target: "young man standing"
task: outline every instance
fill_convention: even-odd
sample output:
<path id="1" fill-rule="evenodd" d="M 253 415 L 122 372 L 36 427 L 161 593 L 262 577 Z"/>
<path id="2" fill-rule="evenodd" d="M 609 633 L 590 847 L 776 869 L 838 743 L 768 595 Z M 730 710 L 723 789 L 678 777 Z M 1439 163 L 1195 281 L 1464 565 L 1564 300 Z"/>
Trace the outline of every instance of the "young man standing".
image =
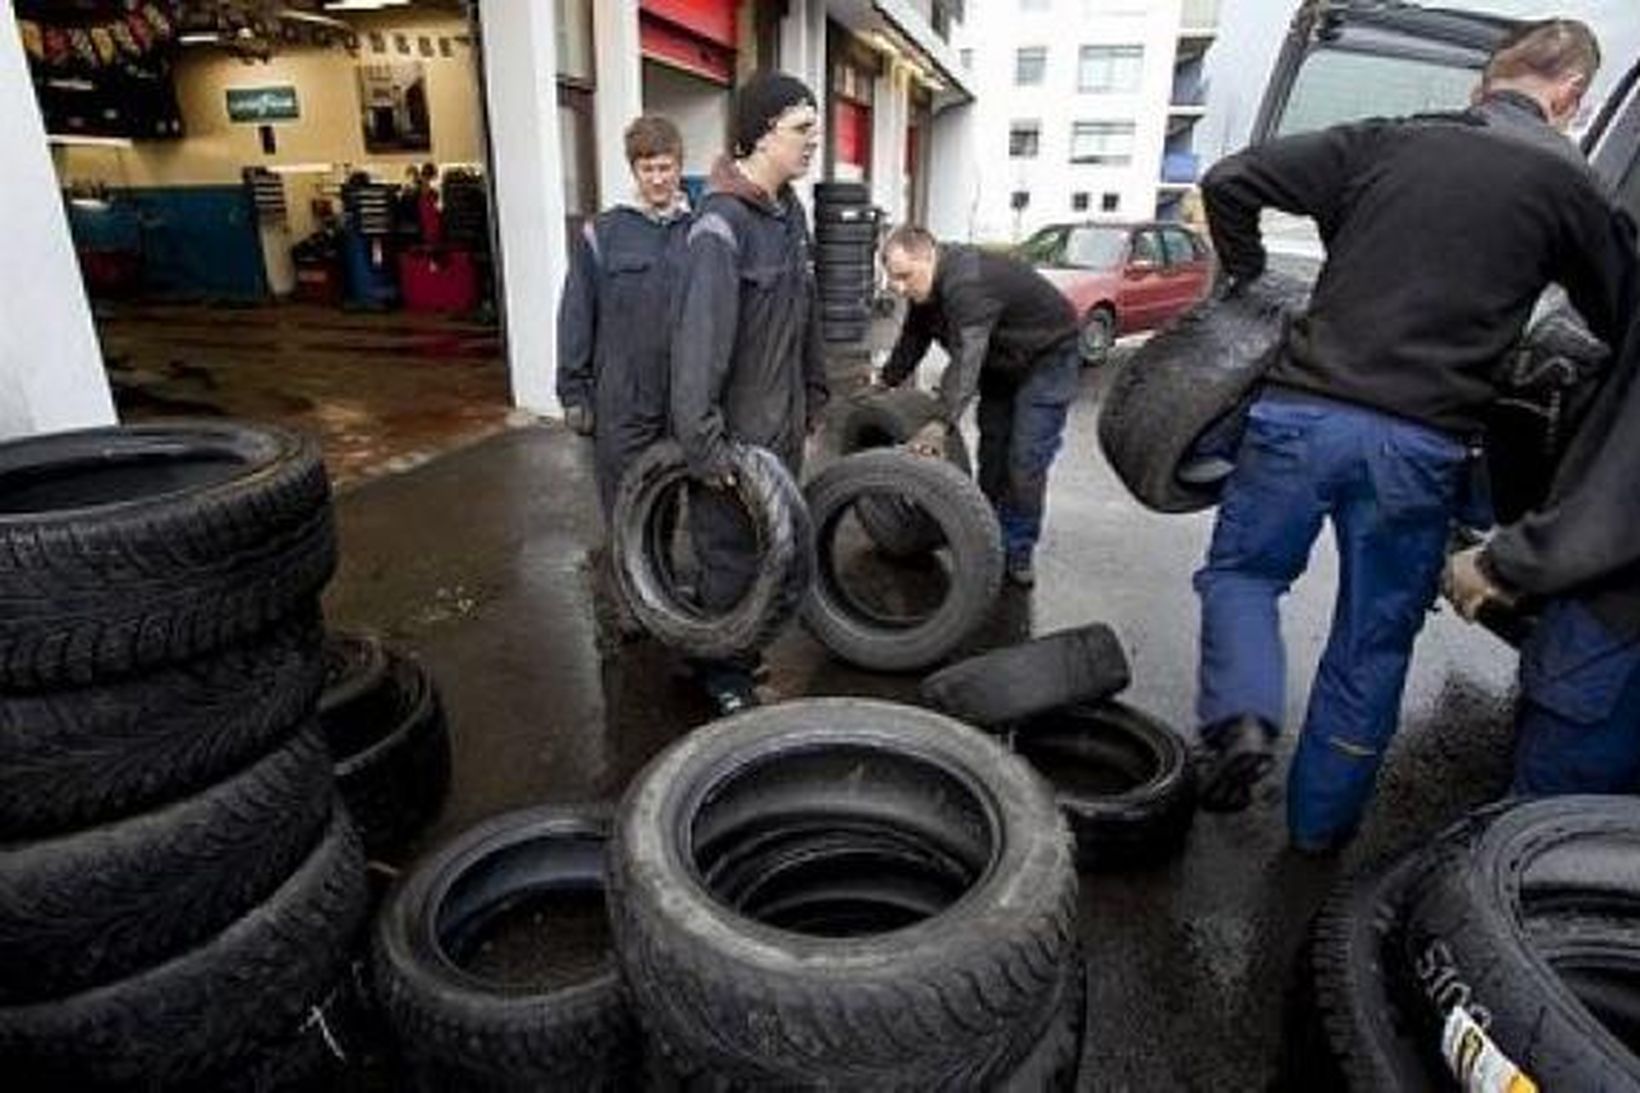
<path id="1" fill-rule="evenodd" d="M 699 484 L 689 494 L 689 524 L 701 571 L 698 593 L 703 609 L 719 612 L 735 605 L 748 587 L 757 567 L 757 545 L 753 529 L 735 494 L 729 454 L 733 445 L 756 445 L 772 451 L 797 475 L 809 424 L 816 421 L 827 397 L 817 295 L 806 215 L 789 184 L 808 172 L 819 142 L 819 118 L 813 93 L 797 79 L 777 72 L 756 75 L 737 95 L 733 156 L 718 160 L 689 236 L 680 309 L 672 334 L 671 424 Z M 722 714 L 756 704 L 752 662 L 696 661 L 696 675 Z"/>
<path id="2" fill-rule="evenodd" d="M 648 114 L 633 121 L 625 132 L 625 150 L 637 189 L 633 199 L 607 210 L 586 224 L 575 245 L 560 307 L 558 392 L 569 426 L 594 440 L 596 482 L 605 517 L 609 515 L 622 472 L 639 452 L 666 434 L 668 416 L 669 340 L 667 323 L 680 273 L 689 222 L 687 203 L 680 186 L 683 152 L 680 133 L 668 119 Z"/>

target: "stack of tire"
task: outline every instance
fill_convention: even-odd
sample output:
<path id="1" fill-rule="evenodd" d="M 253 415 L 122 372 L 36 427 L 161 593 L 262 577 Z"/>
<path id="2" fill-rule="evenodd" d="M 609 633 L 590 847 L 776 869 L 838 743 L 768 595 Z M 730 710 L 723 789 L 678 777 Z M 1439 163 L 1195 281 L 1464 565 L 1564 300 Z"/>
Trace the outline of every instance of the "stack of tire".
<path id="1" fill-rule="evenodd" d="M 829 343 L 858 343 L 866 338 L 870 322 L 870 306 L 875 284 L 875 251 L 878 229 L 877 210 L 871 205 L 868 185 L 856 182 L 821 182 L 814 185 L 814 217 L 817 248 L 815 266 L 820 296 L 823 337 Z"/>
<path id="2" fill-rule="evenodd" d="M 415 1089 L 979 1089 L 1034 1093 L 1075 1088 L 1086 1016 L 1086 973 L 1076 941 L 1076 885 L 1069 836 L 1047 785 L 993 739 L 933 712 L 865 699 L 818 699 L 765 707 L 712 723 L 675 743 L 637 777 L 614 814 L 555 806 L 497 818 L 421 862 L 392 895 L 376 929 L 377 983 Z M 472 970 L 489 922 L 534 902 L 543 950 L 562 948 L 578 929 L 551 908 L 572 893 L 603 893 L 611 936 L 578 975 L 532 985 Z"/>
<path id="3" fill-rule="evenodd" d="M 926 703 L 978 726 L 1005 734 L 1016 752 L 1051 782 L 1076 840 L 1078 867 L 1088 871 L 1145 864 L 1172 856 L 1182 847 L 1194 819 L 1196 788 L 1188 744 L 1175 729 L 1157 717 L 1115 698 L 1130 682 L 1129 664 L 1114 632 L 1102 623 L 1057 632 L 963 660 L 927 677 L 921 689 Z"/>
<path id="4" fill-rule="evenodd" d="M 336 800 L 331 761 L 313 717 L 322 677 L 318 596 L 335 565 L 328 481 L 314 443 L 285 431 L 214 422 L 145 425 L 64 433 L 0 445 L 0 837 L 0 1055 L 8 1089 L 272 1089 L 310 1079 L 327 1061 L 322 1019 L 365 913 L 364 863 L 356 836 Z"/>
<path id="5" fill-rule="evenodd" d="M 1345 884 L 1318 915 L 1304 950 L 1289 1022 L 1289 1076 L 1293 1088 L 1364 1090 L 1510 1089 L 1625 1090 L 1640 1088 L 1640 817 L 1640 802 L 1632 798 L 1571 796 L 1487 807 L 1452 826 L 1427 846 L 1379 873 Z"/>

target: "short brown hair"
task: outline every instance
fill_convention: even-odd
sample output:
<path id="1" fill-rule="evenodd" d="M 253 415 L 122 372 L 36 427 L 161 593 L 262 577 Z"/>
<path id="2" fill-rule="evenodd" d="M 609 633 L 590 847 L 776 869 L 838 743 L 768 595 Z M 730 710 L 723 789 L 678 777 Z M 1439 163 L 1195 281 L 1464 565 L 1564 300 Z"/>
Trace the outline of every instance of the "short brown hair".
<path id="1" fill-rule="evenodd" d="M 933 252 L 937 242 L 933 234 L 923 227 L 913 224 L 902 224 L 891 230 L 883 242 L 882 249 L 885 254 L 892 249 L 920 258 Z"/>
<path id="2" fill-rule="evenodd" d="M 629 124 L 624 133 L 624 145 L 627 162 L 632 163 L 640 159 L 663 155 L 671 155 L 681 163 L 683 156 L 683 143 L 678 129 L 672 121 L 660 115 L 642 115 Z"/>
<path id="3" fill-rule="evenodd" d="M 1553 18 L 1524 24 L 1508 34 L 1496 48 L 1487 62 L 1483 75 L 1485 84 L 1529 76 L 1555 81 L 1574 73 L 1582 75 L 1586 84 L 1592 81 L 1601 64 L 1601 54 L 1597 38 L 1585 23 L 1572 19 Z"/>

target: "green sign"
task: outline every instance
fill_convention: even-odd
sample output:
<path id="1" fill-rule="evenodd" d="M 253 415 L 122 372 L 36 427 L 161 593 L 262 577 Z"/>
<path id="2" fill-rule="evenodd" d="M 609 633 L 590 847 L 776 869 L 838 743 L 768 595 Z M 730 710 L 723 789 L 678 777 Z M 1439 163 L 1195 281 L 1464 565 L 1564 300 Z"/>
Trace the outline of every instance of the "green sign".
<path id="1" fill-rule="evenodd" d="M 281 120 L 293 120 L 299 117 L 297 93 L 293 86 L 283 85 L 253 88 L 231 88 L 226 90 L 228 113 L 231 121 L 258 123 Z"/>

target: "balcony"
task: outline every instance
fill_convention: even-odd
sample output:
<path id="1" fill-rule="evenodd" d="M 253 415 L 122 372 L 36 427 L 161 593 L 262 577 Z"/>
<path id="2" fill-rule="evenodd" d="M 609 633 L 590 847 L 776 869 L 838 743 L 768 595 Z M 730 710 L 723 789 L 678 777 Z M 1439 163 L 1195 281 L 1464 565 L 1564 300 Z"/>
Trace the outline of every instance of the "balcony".
<path id="1" fill-rule="evenodd" d="M 1198 67 L 1192 72 L 1176 72 L 1169 98 L 1170 111 L 1195 110 L 1204 108 L 1206 104 L 1207 90 L 1207 81 L 1202 78 Z"/>
<path id="2" fill-rule="evenodd" d="M 1193 184 L 1198 180 L 1200 173 L 1200 157 L 1192 152 L 1174 152 L 1165 154 L 1162 159 L 1160 181 L 1163 185 L 1179 185 L 1188 186 Z"/>

